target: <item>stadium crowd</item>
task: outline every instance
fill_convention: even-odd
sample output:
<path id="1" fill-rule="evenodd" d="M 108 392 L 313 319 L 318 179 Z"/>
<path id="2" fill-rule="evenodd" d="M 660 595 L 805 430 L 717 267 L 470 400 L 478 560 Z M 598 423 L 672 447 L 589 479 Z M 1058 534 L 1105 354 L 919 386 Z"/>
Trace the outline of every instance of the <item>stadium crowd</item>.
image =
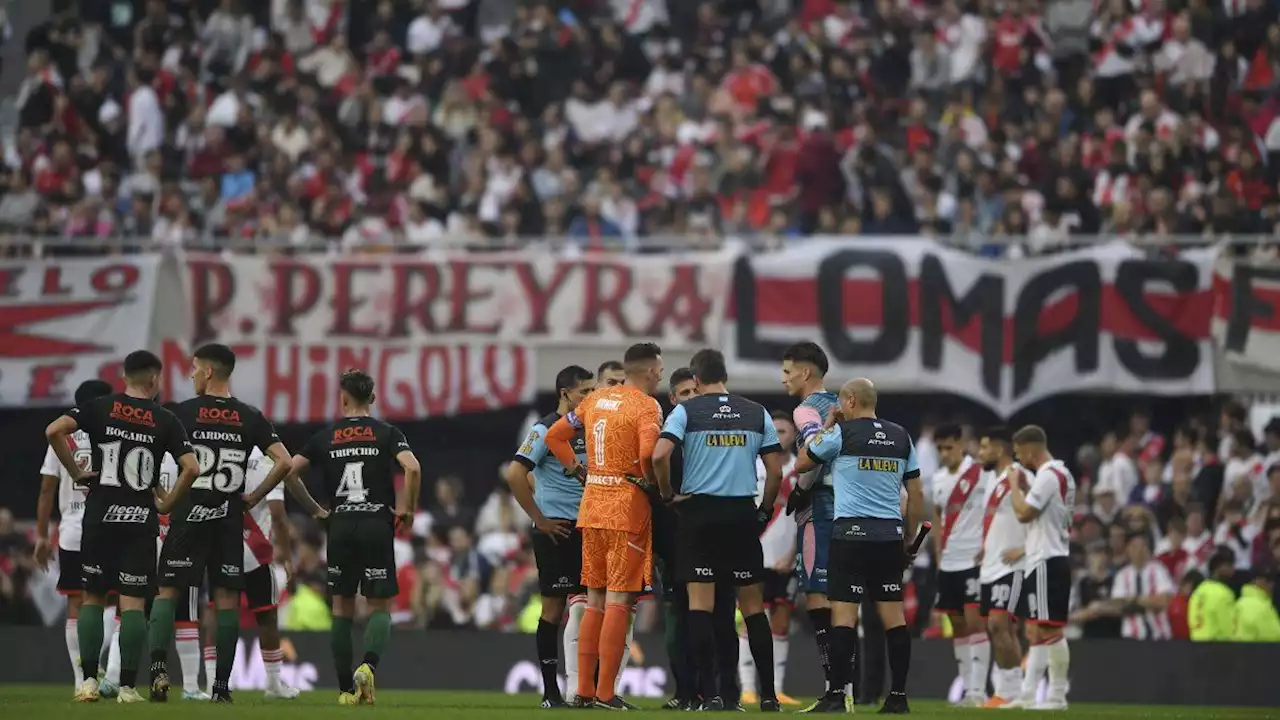
<path id="1" fill-rule="evenodd" d="M 27 34 L 28 61 L 19 97 L 17 135 L 6 145 L 0 224 L 11 233 L 73 238 L 145 237 L 162 244 L 280 243 L 418 248 L 544 235 L 595 248 L 636 247 L 645 238 L 675 238 L 696 247 L 733 235 L 772 245 L 815 233 L 926 234 L 993 255 L 1013 241 L 1014 252 L 1044 252 L 1097 232 L 1128 236 L 1272 234 L 1280 218 L 1279 166 L 1268 154 L 1280 148 L 1280 28 L 1276 4 L 1257 0 L 1100 0 L 944 2 L 809 0 L 674 2 L 667 0 L 237 0 L 57 0 L 53 20 Z"/>

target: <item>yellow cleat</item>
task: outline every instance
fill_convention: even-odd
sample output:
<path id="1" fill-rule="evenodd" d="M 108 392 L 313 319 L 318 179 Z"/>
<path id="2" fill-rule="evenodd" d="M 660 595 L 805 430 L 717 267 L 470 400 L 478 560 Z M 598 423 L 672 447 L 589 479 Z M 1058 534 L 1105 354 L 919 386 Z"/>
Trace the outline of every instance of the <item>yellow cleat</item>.
<path id="1" fill-rule="evenodd" d="M 375 689 L 374 670 L 369 664 L 365 663 L 359 666 L 354 673 L 353 677 L 356 688 L 356 699 L 359 704 L 368 704 L 373 705 L 375 702 Z"/>
<path id="2" fill-rule="evenodd" d="M 781 692 L 777 692 L 777 698 L 780 704 L 786 706 L 797 706 L 801 705 L 801 702 Z"/>
<path id="3" fill-rule="evenodd" d="M 117 703 L 122 704 L 143 703 L 147 700 L 137 692 L 136 689 L 129 687 L 122 687 L 117 697 Z"/>
<path id="4" fill-rule="evenodd" d="M 338 702 L 339 706 L 357 706 L 357 701 L 355 694 L 344 692 L 339 695 Z"/>
<path id="5" fill-rule="evenodd" d="M 759 703 L 759 697 L 756 692 L 743 690 L 741 694 L 741 703 L 744 705 L 755 705 Z"/>
<path id="6" fill-rule="evenodd" d="M 100 698 L 98 680 L 95 678 L 86 678 L 79 687 L 74 696 L 74 701 L 80 703 L 90 703 L 97 702 Z"/>

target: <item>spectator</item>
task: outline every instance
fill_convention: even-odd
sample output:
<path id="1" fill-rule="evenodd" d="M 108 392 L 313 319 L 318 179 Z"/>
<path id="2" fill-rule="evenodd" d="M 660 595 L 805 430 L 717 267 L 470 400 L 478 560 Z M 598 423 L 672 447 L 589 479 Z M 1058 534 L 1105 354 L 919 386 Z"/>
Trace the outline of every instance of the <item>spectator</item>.
<path id="1" fill-rule="evenodd" d="M 1098 473 L 1098 481 L 1094 488 L 1095 501 L 1099 493 L 1111 493 L 1116 502 L 1127 502 L 1133 490 L 1139 483 L 1138 467 L 1127 452 L 1127 442 L 1123 442 L 1117 433 L 1113 431 L 1104 434 L 1100 447 L 1102 460 Z"/>
<path id="2" fill-rule="evenodd" d="M 1095 545 L 1087 551 L 1085 572 L 1076 582 L 1073 588 L 1074 601 L 1072 606 L 1077 609 L 1072 613 L 1071 622 L 1079 626 L 1084 637 L 1099 638 L 1115 638 L 1120 636 L 1120 620 L 1117 614 L 1106 612 L 1111 596 L 1112 574 L 1109 554 L 1106 545 Z"/>
<path id="3" fill-rule="evenodd" d="M 1222 496 L 1225 501 L 1232 501 L 1240 503 L 1247 507 L 1253 507 L 1269 498 L 1269 489 L 1262 457 L 1257 451 L 1255 440 L 1251 432 L 1242 429 L 1235 432 L 1233 436 L 1232 453 L 1224 468 L 1224 488 Z"/>
<path id="4" fill-rule="evenodd" d="M 1251 581 L 1242 587 L 1240 597 L 1236 604 L 1236 623 L 1234 639 L 1243 642 L 1280 642 L 1280 616 L 1277 612 L 1273 599 L 1276 583 L 1276 576 L 1258 572 Z"/>
<path id="5" fill-rule="evenodd" d="M 1233 552 L 1224 547 L 1215 552 L 1209 563 L 1209 577 L 1196 588 L 1189 599 L 1188 612 L 1191 640 L 1201 642 L 1221 642 L 1233 639 L 1235 632 L 1235 593 L 1227 583 L 1234 576 L 1236 560 Z"/>
<path id="6" fill-rule="evenodd" d="M 429 510 L 429 532 L 442 542 L 450 542 L 451 530 L 457 526 L 467 530 L 472 526 L 475 516 L 474 511 L 462 504 L 462 482 L 457 476 L 447 475 L 437 479 L 435 489 L 436 502 Z"/>
<path id="7" fill-rule="evenodd" d="M 1128 639 L 1145 640 L 1172 640 L 1172 630 L 1166 612 L 1169 602 L 1177 590 L 1168 571 L 1162 563 L 1153 561 L 1149 535 L 1144 532 L 1131 532 L 1126 541 L 1127 565 L 1118 572 L 1113 580 L 1111 596 L 1112 609 L 1122 617 L 1121 636 Z"/>

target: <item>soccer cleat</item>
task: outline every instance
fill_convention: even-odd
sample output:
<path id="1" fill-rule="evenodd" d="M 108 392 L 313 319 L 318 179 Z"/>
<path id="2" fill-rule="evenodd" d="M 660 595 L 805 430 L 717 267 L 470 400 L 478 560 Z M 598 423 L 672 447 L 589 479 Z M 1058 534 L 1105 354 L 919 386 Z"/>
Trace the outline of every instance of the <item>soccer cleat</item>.
<path id="1" fill-rule="evenodd" d="M 300 694 L 299 690 L 288 685 L 283 682 L 280 682 L 273 687 L 268 687 L 264 693 L 265 699 L 292 700 L 298 698 Z"/>
<path id="2" fill-rule="evenodd" d="M 626 709 L 632 711 L 637 711 L 641 709 L 640 707 L 630 702 L 620 695 L 616 696 L 621 702 Z"/>
<path id="3" fill-rule="evenodd" d="M 676 711 L 686 709 L 689 701 L 678 697 L 672 697 L 661 706 L 660 709 L 666 711 Z"/>
<path id="4" fill-rule="evenodd" d="M 146 701 L 133 687 L 122 686 L 119 691 L 117 698 L 117 703 L 122 704 L 142 703 Z"/>
<path id="5" fill-rule="evenodd" d="M 909 714 L 910 710 L 905 693 L 890 692 L 886 698 L 884 704 L 879 711 L 879 714 Z"/>
<path id="6" fill-rule="evenodd" d="M 575 696 L 568 704 L 569 709 L 590 709 L 596 707 L 595 700 L 594 698 L 586 698 L 579 696 Z"/>
<path id="7" fill-rule="evenodd" d="M 229 689 L 227 688 L 215 686 L 211 698 L 212 702 L 216 704 L 233 704 L 233 698 Z"/>
<path id="8" fill-rule="evenodd" d="M 113 699 L 119 694 L 119 686 L 104 678 L 98 681 L 98 686 L 101 697 L 109 699 Z"/>
<path id="9" fill-rule="evenodd" d="M 987 699 L 984 695 L 966 695 L 963 700 L 959 703 L 959 707 L 972 708 L 981 708 L 985 706 Z"/>
<path id="10" fill-rule="evenodd" d="M 373 668 L 367 663 L 363 663 L 356 670 L 353 675 L 356 691 L 356 695 L 358 703 L 371 705 L 375 703 L 375 681 Z"/>
<path id="11" fill-rule="evenodd" d="M 1068 704 L 1064 701 L 1048 699 L 1044 701 L 1031 706 L 1031 710 L 1050 711 L 1064 711 L 1068 709 Z"/>
<path id="12" fill-rule="evenodd" d="M 1018 698 L 1011 701 L 1009 701 L 998 707 L 1001 709 L 1028 709 L 1035 705 L 1034 699 Z"/>
<path id="13" fill-rule="evenodd" d="M 847 705 L 847 697 L 844 693 L 838 694 L 833 694 L 829 693 L 807 708 L 798 711 L 802 713 L 829 714 L 842 714 L 848 712 Z"/>
<path id="14" fill-rule="evenodd" d="M 981 706 L 989 709 L 1002 707 L 1010 703 L 1010 700 L 1004 698 L 998 695 L 993 695 Z"/>
<path id="15" fill-rule="evenodd" d="M 96 702 L 101 698 L 99 684 L 97 678 L 86 678 L 81 684 L 77 690 L 73 698 L 75 702 L 82 703 L 91 703 Z"/>
<path id="16" fill-rule="evenodd" d="M 351 693 L 343 692 L 339 694 L 338 703 L 341 706 L 356 706 L 357 704 L 356 696 Z"/>
<path id="17" fill-rule="evenodd" d="M 615 695 L 614 697 L 607 701 L 596 699 L 593 706 L 596 708 L 617 711 L 627 711 L 630 709 L 624 701 L 620 697 Z"/>
<path id="18" fill-rule="evenodd" d="M 556 697 L 544 697 L 541 701 L 540 708 L 545 709 L 561 709 L 567 707 L 567 703 L 563 699 Z"/>
<path id="19" fill-rule="evenodd" d="M 707 711 L 711 712 L 718 711 L 723 711 L 727 709 L 722 698 L 718 696 L 704 700 L 698 709 L 698 711 Z"/>
<path id="20" fill-rule="evenodd" d="M 183 700 L 190 701 L 207 701 L 211 700 L 211 695 L 201 690 L 197 690 L 193 691 L 183 691 Z"/>
<path id="21" fill-rule="evenodd" d="M 786 706 L 795 706 L 802 705 L 800 701 L 785 694 L 780 691 L 777 695 L 777 699 L 780 704 Z"/>
<path id="22" fill-rule="evenodd" d="M 767 698 L 762 700 L 761 700 L 759 705 L 761 712 L 781 712 L 781 705 L 777 698 Z"/>
<path id="23" fill-rule="evenodd" d="M 167 702 L 170 683 L 167 673 L 162 664 L 152 668 L 152 678 L 150 688 L 150 700 L 153 702 Z"/>
<path id="24" fill-rule="evenodd" d="M 759 703 L 760 699 L 757 693 L 753 691 L 743 690 L 741 694 L 741 702 L 747 705 L 754 705 Z"/>

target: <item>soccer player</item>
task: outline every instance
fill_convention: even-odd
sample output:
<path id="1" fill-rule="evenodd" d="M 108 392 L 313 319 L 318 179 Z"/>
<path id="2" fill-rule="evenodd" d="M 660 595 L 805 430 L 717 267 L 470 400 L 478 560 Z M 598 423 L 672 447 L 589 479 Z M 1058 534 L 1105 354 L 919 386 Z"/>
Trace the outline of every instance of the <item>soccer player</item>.
<path id="1" fill-rule="evenodd" d="M 828 638 L 832 620 L 827 594 L 828 553 L 834 515 L 834 493 L 830 471 L 820 467 L 811 473 L 798 475 L 797 481 L 788 501 L 788 514 L 795 514 L 798 530 L 797 544 L 800 549 L 800 586 L 806 597 L 806 606 L 829 688 L 831 680 Z M 824 390 L 824 378 L 829 368 L 829 361 L 824 351 L 815 343 L 803 342 L 790 346 L 784 353 L 782 363 L 782 382 L 789 396 L 801 398 L 801 402 L 793 412 L 793 420 L 798 436 L 797 447 L 803 449 L 822 429 L 827 415 L 838 403 L 838 395 Z M 816 702 L 804 711 L 813 711 L 817 706 Z M 852 695 L 847 695 L 848 699 L 852 705 Z"/>
<path id="2" fill-rule="evenodd" d="M 771 413 L 773 425 L 784 454 L 781 485 L 768 523 L 760 538 L 764 564 L 763 577 L 764 603 L 768 611 L 773 638 L 773 672 L 775 692 L 781 705 L 799 705 L 797 701 L 782 692 L 789 650 L 789 632 L 792 606 L 796 589 L 795 544 L 797 528 L 793 516 L 786 514 L 785 507 L 795 481 L 794 471 L 796 431 L 791 412 L 776 410 Z M 755 668 L 747 636 L 740 637 L 739 660 L 739 677 L 743 690 L 742 699 L 745 704 L 755 704 L 758 700 L 755 684 Z M 758 458 L 756 464 L 757 484 L 755 500 L 758 505 L 763 502 L 767 473 L 763 460 Z"/>
<path id="3" fill-rule="evenodd" d="M 575 412 L 557 421 L 547 433 L 547 446 L 573 474 L 580 472 L 570 445 L 577 425 L 586 430 L 586 485 L 578 520 L 583 535 L 582 578 L 588 597 L 579 638 L 579 677 L 574 707 L 626 708 L 625 703 L 616 694 L 615 685 L 623 660 L 635 600 L 651 579 L 652 517 L 646 490 L 654 487 L 651 458 L 662 420 L 661 410 L 653 395 L 662 379 L 662 350 L 650 342 L 632 345 L 623 356 L 625 383 L 611 387 L 599 387 Z"/>
<path id="4" fill-rule="evenodd" d="M 1011 502 L 1018 520 L 1027 525 L 1025 565 L 1026 569 L 1028 638 L 1030 645 L 1020 696 L 1005 707 L 1034 707 L 1038 709 L 1065 709 L 1070 656 L 1068 644 L 1063 632 L 1068 616 L 1071 587 L 1071 571 L 1069 559 L 1069 533 L 1075 501 L 1076 483 L 1066 465 L 1048 454 L 1046 432 L 1038 426 L 1027 425 L 1013 435 L 1014 454 L 1027 468 L 1036 468 L 1029 489 L 1016 482 L 1010 485 Z M 1044 702 L 1036 704 L 1036 688 L 1047 667 L 1050 690 Z"/>
<path id="5" fill-rule="evenodd" d="M 315 435 L 292 461 L 291 477 L 300 476 L 315 464 L 332 502 L 328 531 L 327 584 L 332 600 L 331 645 L 340 687 L 339 706 L 375 703 L 375 670 L 391 634 L 390 604 L 398 593 L 394 544 L 396 523 L 411 523 L 418 501 L 421 476 L 420 464 L 400 430 L 369 415 L 375 399 L 375 381 L 364 372 L 352 369 L 344 372 L 339 381 L 343 417 Z M 353 672 L 352 629 L 357 591 L 364 596 L 370 612 L 365 629 L 363 663 Z M 404 489 L 397 504 L 393 462 L 403 469 Z"/>
<path id="6" fill-rule="evenodd" d="M 59 574 L 56 590 L 67 598 L 67 613 L 64 634 L 69 657 L 72 663 L 76 690 L 83 682 L 77 624 L 84 586 L 81 571 L 80 553 L 85 500 L 88 488 L 74 484 L 72 477 L 60 463 L 51 445 L 47 450 L 41 469 L 41 487 L 37 509 L 37 539 L 34 553 L 37 564 L 42 567 L 48 567 L 54 548 L 49 535 L 49 526 L 56 492 L 59 515 L 57 547 Z M 83 430 L 77 430 L 68 437 L 77 466 L 86 471 L 91 470 L 92 450 L 89 439 Z M 101 380 L 87 380 L 78 387 L 74 395 L 76 406 L 82 406 L 97 398 L 112 394 L 111 384 Z M 106 625 L 114 630 L 114 621 L 108 618 Z"/>
<path id="7" fill-rule="evenodd" d="M 258 410 L 230 395 L 230 378 L 237 360 L 233 351 L 223 344 L 207 344 L 194 351 L 191 377 L 196 396 L 180 404 L 175 412 L 190 436 L 199 471 L 188 496 L 175 508 L 161 553 L 159 591 L 152 607 L 150 632 L 152 701 L 166 702 L 170 685 L 166 662 L 175 627 L 176 604 L 182 592 L 207 580 L 216 612 L 216 643 L 218 659 L 211 695 L 214 702 L 231 703 L 229 684 L 239 635 L 239 598 L 244 585 L 243 573 L 244 493 L 249 456 L 256 447 L 279 463 L 272 471 L 276 483 L 288 470 L 289 455 L 270 422 Z"/>
<path id="8" fill-rule="evenodd" d="M 820 465 L 829 465 L 835 480 L 835 519 L 829 559 L 829 596 L 832 603 L 831 684 L 813 712 L 846 712 L 846 685 L 850 683 L 857 636 L 858 610 L 865 592 L 870 595 L 884 624 L 892 687 L 880 711 L 884 715 L 909 713 L 905 691 L 910 662 L 911 642 L 903 610 L 903 575 L 914 559 L 908 553 L 925 506 L 916 452 L 911 438 L 901 426 L 876 417 L 877 390 L 868 379 L 855 379 L 842 386 L 839 407 L 831 411 L 821 433 L 797 459 L 796 472 L 808 472 Z M 900 499 L 904 485 L 908 494 L 905 509 Z"/>
<path id="9" fill-rule="evenodd" d="M 609 388 L 624 384 L 626 377 L 623 363 L 616 360 L 607 360 L 599 365 L 596 376 L 596 386 L 602 388 Z"/>
<path id="10" fill-rule="evenodd" d="M 144 608 L 152 577 L 156 571 L 155 548 L 158 514 L 167 514 L 186 495 L 199 472 L 196 457 L 178 418 L 153 400 L 160 388 L 161 359 L 146 350 L 131 352 L 124 360 L 125 392 L 99 397 L 66 413 L 48 426 L 45 437 L 75 484 L 91 484 L 85 502 L 81 564 L 85 596 L 80 613 L 78 631 L 84 680 L 76 697 L 77 702 L 96 702 L 99 698 L 97 674 L 103 639 L 103 609 L 109 591 L 119 593 L 120 637 L 122 668 L 118 703 L 136 703 L 144 700 L 136 691 L 137 663 L 146 642 L 147 630 Z M 156 500 L 157 468 L 166 451 L 176 458 L 181 472 L 173 491 Z M 94 471 L 83 470 L 77 463 L 67 437 L 83 429 L 93 448 Z"/>
<path id="11" fill-rule="evenodd" d="M 726 390 L 727 370 L 722 352 L 705 348 L 694 355 L 690 363 L 700 395 L 676 407 L 666 421 L 653 455 L 656 476 L 664 499 L 675 495 L 670 482 L 670 458 L 677 444 L 684 448 L 684 471 L 680 508 L 679 541 L 680 574 L 687 587 L 689 642 L 704 699 L 702 710 L 721 710 L 726 704 L 709 680 L 715 669 L 715 643 L 712 614 L 715 604 L 714 583 L 730 580 L 738 587 L 738 603 L 745 619 L 751 653 L 759 672 L 760 710 L 774 712 L 781 710 L 774 692 L 772 637 L 763 602 L 763 562 L 759 536 L 772 513 L 781 481 L 783 457 L 772 419 L 761 405 Z M 755 458 L 761 457 L 767 469 L 762 504 L 755 506 Z"/>
<path id="12" fill-rule="evenodd" d="M 575 688 L 578 680 L 577 645 L 586 599 L 581 581 L 582 535 L 576 524 L 584 488 L 547 449 L 545 437 L 549 427 L 576 408 L 595 388 L 594 376 L 584 368 L 571 364 L 556 375 L 558 402 L 556 412 L 542 418 L 536 423 L 506 469 L 505 476 L 515 498 L 534 525 L 533 546 L 538 572 L 542 608 L 536 634 L 536 644 L 544 686 L 541 707 L 549 709 L 566 706 L 558 685 L 559 626 L 569 606 L 564 642 L 569 688 Z M 585 460 L 585 435 L 579 427 L 573 435 L 572 449 L 580 465 Z"/>
<path id="13" fill-rule="evenodd" d="M 1013 618 L 1022 607 L 1023 561 L 1027 531 L 1014 514 L 1010 494 L 1010 486 L 1027 482 L 1024 469 L 1013 460 L 1012 437 L 1007 428 L 995 427 L 986 431 L 980 441 L 980 459 L 989 473 L 985 490 L 982 561 L 980 565 L 981 609 L 989 634 L 997 670 L 994 677 L 994 695 L 986 702 L 986 707 L 1000 707 L 1019 695 L 1022 679 L 1022 650 Z"/>
<path id="14" fill-rule="evenodd" d="M 935 608 L 949 616 L 953 630 L 953 645 L 959 673 L 966 689 L 962 704 L 977 706 L 984 704 L 987 673 L 990 662 L 990 645 L 980 611 L 981 595 L 978 566 L 981 560 L 982 544 L 984 481 L 983 467 L 965 453 L 962 429 L 956 425 L 943 425 L 936 429 L 934 435 L 941 465 L 932 477 L 932 503 L 934 508 L 935 544 L 939 560 L 938 587 Z"/>

